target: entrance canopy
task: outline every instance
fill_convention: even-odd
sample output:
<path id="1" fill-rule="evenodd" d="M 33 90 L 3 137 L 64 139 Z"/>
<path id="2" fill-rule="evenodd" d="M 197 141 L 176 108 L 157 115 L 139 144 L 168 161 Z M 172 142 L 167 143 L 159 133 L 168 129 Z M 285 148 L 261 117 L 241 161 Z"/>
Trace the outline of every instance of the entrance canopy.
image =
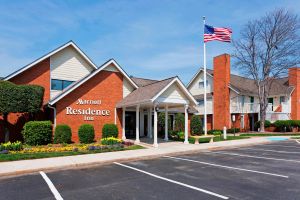
<path id="1" fill-rule="evenodd" d="M 183 84 L 178 77 L 173 77 L 163 80 L 159 81 L 140 87 L 135 90 L 122 100 L 117 103 L 117 108 L 122 108 L 123 112 L 123 139 L 126 139 L 125 132 L 125 113 L 126 109 L 132 110 L 136 110 L 136 143 L 139 143 L 139 133 L 140 121 L 144 121 L 139 119 L 140 111 L 148 110 L 147 114 L 148 116 L 148 133 L 150 133 L 150 137 L 152 137 L 152 113 L 154 113 L 154 126 L 153 124 L 154 147 L 158 147 L 157 140 L 157 112 L 163 110 L 164 110 L 166 123 L 167 125 L 168 119 L 168 111 L 173 110 L 171 111 L 185 112 L 185 143 L 188 143 L 188 112 L 195 112 L 194 106 L 198 105 L 196 101 Z M 165 140 L 168 140 L 168 126 L 165 126 Z"/>

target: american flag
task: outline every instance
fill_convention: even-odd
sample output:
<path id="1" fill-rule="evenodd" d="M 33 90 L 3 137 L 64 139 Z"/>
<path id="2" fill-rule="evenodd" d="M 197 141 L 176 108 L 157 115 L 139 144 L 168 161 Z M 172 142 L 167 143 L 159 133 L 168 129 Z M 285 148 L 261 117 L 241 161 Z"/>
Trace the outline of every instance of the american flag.
<path id="1" fill-rule="evenodd" d="M 215 40 L 225 42 L 231 42 L 231 38 L 232 30 L 229 28 L 223 28 L 215 27 L 207 25 L 205 25 L 204 30 L 204 42 L 207 42 Z"/>

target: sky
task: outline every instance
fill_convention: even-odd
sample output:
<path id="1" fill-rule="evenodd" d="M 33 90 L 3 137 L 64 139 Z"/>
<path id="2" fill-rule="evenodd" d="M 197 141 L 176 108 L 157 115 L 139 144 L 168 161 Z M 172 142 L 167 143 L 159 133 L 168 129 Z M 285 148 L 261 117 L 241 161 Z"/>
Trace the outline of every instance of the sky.
<path id="1" fill-rule="evenodd" d="M 230 27 L 233 31 L 232 39 L 239 39 L 240 31 L 248 21 L 260 17 L 276 8 L 285 8 L 300 15 L 300 0 L 253 0 L 249 1 L 233 0 L 120 0 L 100 0 L 96 1 L 88 0 L 46 0 L 25 0 L 0 0 L 0 77 L 4 77 L 63 44 L 72 40 L 88 55 L 95 64 L 99 66 L 109 59 L 114 58 L 128 74 L 138 77 L 153 79 L 162 79 L 178 75 L 187 84 L 199 68 L 203 66 L 203 25 L 202 16 L 206 16 L 207 24 L 219 27 Z M 207 45 L 207 67 L 212 68 L 213 57 L 224 53 L 233 53 L 232 43 L 210 42 Z M 232 64 L 231 69 L 233 73 L 239 74 Z"/>

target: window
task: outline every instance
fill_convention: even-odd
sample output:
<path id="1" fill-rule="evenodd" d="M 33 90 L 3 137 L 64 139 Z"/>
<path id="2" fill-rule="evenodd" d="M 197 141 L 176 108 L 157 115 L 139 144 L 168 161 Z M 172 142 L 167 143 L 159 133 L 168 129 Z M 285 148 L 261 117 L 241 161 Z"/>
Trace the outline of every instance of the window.
<path id="1" fill-rule="evenodd" d="M 51 90 L 62 90 L 66 88 L 74 82 L 75 81 L 60 80 L 56 79 L 52 79 L 51 82 Z"/>
<path id="2" fill-rule="evenodd" d="M 252 96 L 250 96 L 250 103 L 254 103 L 254 97 Z"/>
<path id="3" fill-rule="evenodd" d="M 199 106 L 203 106 L 204 104 L 204 100 L 197 100 Z"/>
<path id="4" fill-rule="evenodd" d="M 204 81 L 200 81 L 199 84 L 199 88 L 204 88 Z M 208 86 L 208 80 L 206 80 L 206 86 Z"/>
<path id="5" fill-rule="evenodd" d="M 285 102 L 285 96 L 280 96 L 280 104 Z"/>

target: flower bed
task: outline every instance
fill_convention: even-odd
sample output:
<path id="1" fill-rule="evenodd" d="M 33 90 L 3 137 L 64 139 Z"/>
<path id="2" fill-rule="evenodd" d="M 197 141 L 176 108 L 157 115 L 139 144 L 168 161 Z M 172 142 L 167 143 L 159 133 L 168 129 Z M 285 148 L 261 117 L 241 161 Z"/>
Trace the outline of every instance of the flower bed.
<path id="1" fill-rule="evenodd" d="M 28 146 L 24 145 L 18 150 L 10 148 L 11 144 L 17 145 L 13 143 L 9 144 L 1 144 L 1 147 L 7 148 L 0 151 L 0 162 L 3 161 L 21 160 L 26 159 L 32 159 L 50 157 L 77 155 L 83 154 L 100 153 L 104 152 L 117 151 L 139 149 L 144 148 L 129 142 L 123 142 L 119 139 L 115 139 L 112 145 L 105 145 L 100 143 L 84 144 L 52 144 L 40 146 Z M 111 141 L 114 139 L 110 139 L 110 143 Z"/>

